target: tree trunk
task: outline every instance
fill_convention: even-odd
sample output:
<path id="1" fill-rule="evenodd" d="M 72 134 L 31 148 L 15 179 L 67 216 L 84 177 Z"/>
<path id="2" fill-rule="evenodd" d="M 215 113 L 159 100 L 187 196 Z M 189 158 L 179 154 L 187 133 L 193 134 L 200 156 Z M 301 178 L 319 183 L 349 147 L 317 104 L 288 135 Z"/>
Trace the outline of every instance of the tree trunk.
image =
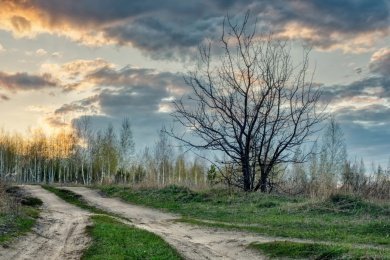
<path id="1" fill-rule="evenodd" d="M 243 181 L 244 191 L 249 192 L 247 191 L 251 191 L 251 187 L 250 172 L 250 168 L 248 163 L 247 162 L 243 162 L 242 168 L 243 176 Z"/>
<path id="2" fill-rule="evenodd" d="M 262 193 L 266 193 L 267 191 L 268 178 L 268 174 L 265 172 L 261 172 L 260 185 L 260 190 Z"/>

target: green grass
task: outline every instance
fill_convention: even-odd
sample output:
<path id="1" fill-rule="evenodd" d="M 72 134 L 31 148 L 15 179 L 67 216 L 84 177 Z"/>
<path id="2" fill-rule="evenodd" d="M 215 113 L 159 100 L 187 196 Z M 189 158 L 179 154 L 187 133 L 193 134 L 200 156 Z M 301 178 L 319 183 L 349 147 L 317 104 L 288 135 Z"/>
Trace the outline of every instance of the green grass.
<path id="1" fill-rule="evenodd" d="M 348 259 L 384 259 L 390 256 L 384 250 L 376 249 L 358 249 L 344 246 L 327 244 L 307 243 L 300 243 L 284 241 L 274 241 L 276 242 L 262 243 L 252 243 L 249 247 L 253 249 L 258 250 L 262 253 L 268 256 L 273 257 L 286 257 L 296 259 Z"/>
<path id="2" fill-rule="evenodd" d="M 105 215 L 95 215 L 91 217 L 93 225 L 89 227 L 87 231 L 92 239 L 92 244 L 84 253 L 82 259 L 105 259 L 103 260 L 118 259 L 182 259 L 180 255 L 162 239 L 153 233 L 124 224 L 107 215 L 117 216 L 90 205 L 79 195 L 71 191 L 50 186 L 44 185 L 42 187 L 58 196 L 69 203 L 84 209 L 96 213 Z"/>
<path id="3" fill-rule="evenodd" d="M 93 240 L 92 244 L 84 254 L 82 259 L 102 259 L 106 260 L 113 259 L 172 259 L 182 259 L 180 255 L 158 236 L 146 231 L 128 226 L 106 216 L 96 216 L 92 216 L 93 226 L 88 228 L 88 232 Z"/>
<path id="4" fill-rule="evenodd" d="M 98 187 L 107 195 L 121 198 L 126 201 L 161 209 L 183 215 L 183 221 L 201 225 L 213 226 L 243 230 L 273 236 L 307 239 L 340 243 L 354 243 L 380 245 L 390 245 L 390 204 L 374 204 L 355 197 L 347 196 L 335 196 L 323 201 L 313 201 L 298 197 L 290 197 L 252 193 L 229 192 L 225 190 L 214 190 L 203 192 L 195 192 L 183 187 L 171 186 L 161 189 L 133 189 L 125 187 L 111 186 Z"/>
<path id="5" fill-rule="evenodd" d="M 42 185 L 43 188 L 53 193 L 65 201 L 76 206 L 91 212 L 99 214 L 107 214 L 107 212 L 103 210 L 97 208 L 93 206 L 88 204 L 82 197 L 82 196 L 68 190 L 59 188 L 52 186 L 46 185 Z"/>
<path id="6" fill-rule="evenodd" d="M 38 206 L 42 205 L 42 201 L 40 199 L 32 197 L 22 197 L 21 204 L 18 213 L 14 214 L 2 212 L 0 214 L 0 245 L 4 245 L 10 242 L 15 238 L 19 236 L 23 235 L 30 231 L 35 224 L 40 212 Z"/>

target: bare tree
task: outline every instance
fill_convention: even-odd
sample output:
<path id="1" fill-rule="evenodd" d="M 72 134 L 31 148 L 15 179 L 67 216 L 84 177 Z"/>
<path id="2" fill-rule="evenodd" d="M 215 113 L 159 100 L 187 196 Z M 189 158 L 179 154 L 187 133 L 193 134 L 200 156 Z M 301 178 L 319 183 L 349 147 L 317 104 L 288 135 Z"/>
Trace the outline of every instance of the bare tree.
<path id="1" fill-rule="evenodd" d="M 265 37 L 256 33 L 256 23 L 251 24 L 248 12 L 241 23 L 234 23 L 231 18 L 226 17 L 223 24 L 223 33 L 218 45 L 223 51 L 219 54 L 212 52 L 211 45 L 200 47 L 199 66 L 185 78 L 187 84 L 192 87 L 193 93 L 187 100 L 174 101 L 175 109 L 173 117 L 188 130 L 182 135 L 172 130 L 171 135 L 191 147 L 221 152 L 230 160 L 222 160 L 218 163 L 227 165 L 236 164 L 240 169 L 240 176 L 233 184 L 247 191 L 261 190 L 266 193 L 270 188 L 270 177 L 276 165 L 292 161 L 295 147 L 302 145 L 316 130 L 316 125 L 323 120 L 323 114 L 319 104 L 320 90 L 312 84 L 312 78 L 307 79 L 309 50 L 304 50 L 302 62 L 294 65 L 287 42 L 275 40 L 271 36 Z"/>

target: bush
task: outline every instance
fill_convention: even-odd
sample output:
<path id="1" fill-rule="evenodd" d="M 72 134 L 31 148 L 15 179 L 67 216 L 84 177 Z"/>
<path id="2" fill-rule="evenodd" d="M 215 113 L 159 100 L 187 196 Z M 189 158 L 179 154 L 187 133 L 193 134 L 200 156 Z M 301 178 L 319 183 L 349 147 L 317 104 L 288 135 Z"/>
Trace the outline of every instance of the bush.
<path id="1" fill-rule="evenodd" d="M 39 198 L 27 196 L 27 197 L 22 198 L 21 203 L 22 205 L 34 207 L 41 206 L 43 204 L 42 200 L 39 199 Z"/>
<path id="2" fill-rule="evenodd" d="M 207 200 L 207 196 L 203 193 L 195 192 L 186 187 L 179 186 L 175 185 L 170 185 L 166 187 L 157 192 L 159 192 L 170 197 L 172 196 L 175 200 L 183 202 L 202 202 Z"/>
<path id="3" fill-rule="evenodd" d="M 353 195 L 341 194 L 333 194 L 329 196 L 328 200 L 331 204 L 332 205 L 340 209 L 341 210 L 354 210 L 358 208 L 361 208 L 365 206 L 363 200 L 359 197 Z"/>
<path id="4" fill-rule="evenodd" d="M 297 208 L 297 210 L 304 210 L 312 212 L 320 213 L 324 213 L 326 214 L 331 213 L 347 215 L 356 214 L 362 214 L 374 216 L 386 215 L 390 215 L 390 207 L 385 204 L 378 204 L 367 201 L 358 196 L 354 195 L 346 194 L 332 194 L 327 199 L 320 201 L 306 203 Z"/>

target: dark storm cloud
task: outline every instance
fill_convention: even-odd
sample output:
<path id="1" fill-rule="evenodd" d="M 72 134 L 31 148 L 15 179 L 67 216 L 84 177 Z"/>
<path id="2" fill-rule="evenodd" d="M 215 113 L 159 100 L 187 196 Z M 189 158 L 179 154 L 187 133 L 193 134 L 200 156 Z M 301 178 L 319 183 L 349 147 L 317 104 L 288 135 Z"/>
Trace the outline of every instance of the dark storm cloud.
<path id="1" fill-rule="evenodd" d="M 83 0 L 79 1 L 45 0 L 4 0 L 0 7 L 7 11 L 6 7 L 19 15 L 9 19 L 18 20 L 14 26 L 18 31 L 27 25 L 29 15 L 40 21 L 34 21 L 40 29 L 56 32 L 78 38 L 81 42 L 87 38 L 102 37 L 108 42 L 119 44 L 130 44 L 156 57 L 186 56 L 207 38 L 219 38 L 223 17 L 228 13 L 233 16 L 237 14 L 242 15 L 245 11 L 250 10 L 253 16 L 257 16 L 260 23 L 276 34 L 281 33 L 287 37 L 303 39 L 311 44 L 324 48 L 329 48 L 338 44 L 352 44 L 354 37 L 365 37 L 369 42 L 371 35 L 364 35 L 377 32 L 383 34 L 389 34 L 389 4 L 387 0 L 332 0 L 328 1 L 318 0 L 309 1 L 303 0 L 284 1 L 280 0 L 246 1 L 213 1 L 205 0 L 193 1 L 171 0 L 155 2 L 151 0 L 135 1 L 119 0 L 115 1 L 105 0 Z M 297 23 L 296 31 L 287 25 Z M 301 35 L 305 28 L 312 30 L 308 33 Z M 76 37 L 75 31 L 80 30 L 80 35 Z"/>
<path id="2" fill-rule="evenodd" d="M 20 91 L 37 90 L 45 88 L 56 87 L 58 82 L 54 79 L 53 79 L 51 75 L 47 74 L 39 75 L 34 75 L 26 73 L 20 73 L 10 74 L 0 71 L 0 88 L 2 88 L 14 92 Z"/>

